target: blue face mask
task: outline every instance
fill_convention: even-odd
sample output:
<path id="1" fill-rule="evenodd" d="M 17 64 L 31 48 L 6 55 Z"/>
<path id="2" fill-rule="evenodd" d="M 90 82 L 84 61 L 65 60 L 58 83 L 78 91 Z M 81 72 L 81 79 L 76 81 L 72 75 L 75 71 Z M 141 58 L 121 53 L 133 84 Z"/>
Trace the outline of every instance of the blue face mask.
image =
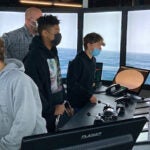
<path id="1" fill-rule="evenodd" d="M 91 52 L 92 56 L 98 56 L 100 54 L 101 50 L 97 48 L 93 48 L 95 49 Z"/>

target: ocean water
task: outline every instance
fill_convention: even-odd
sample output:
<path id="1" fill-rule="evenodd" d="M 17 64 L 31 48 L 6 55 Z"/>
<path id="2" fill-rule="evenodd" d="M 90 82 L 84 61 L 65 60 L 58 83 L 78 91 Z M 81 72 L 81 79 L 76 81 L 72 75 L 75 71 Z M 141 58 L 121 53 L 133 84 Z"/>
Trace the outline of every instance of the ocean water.
<path id="1" fill-rule="evenodd" d="M 150 54 L 146 53 L 135 53 L 137 54 L 133 53 L 127 53 L 126 65 L 129 66 L 135 67 L 138 68 L 150 70 Z M 148 75 L 148 77 L 146 81 L 145 80 L 145 84 L 150 84 L 150 75 Z"/>
<path id="2" fill-rule="evenodd" d="M 77 52 L 76 51 L 78 50 L 74 49 L 62 48 L 58 48 L 58 53 L 60 62 L 61 70 L 62 77 L 65 78 L 66 77 L 68 65 L 69 61 L 70 61 L 76 56 Z"/>
<path id="3" fill-rule="evenodd" d="M 100 55 L 96 57 L 96 61 L 99 62 L 103 62 L 102 80 L 113 80 L 113 79 L 119 68 L 120 58 L 120 53 L 115 51 L 102 51 Z M 127 58 L 126 65 L 129 66 L 144 69 L 150 69 L 150 54 L 131 53 L 127 53 Z M 76 49 L 59 48 L 58 50 L 60 61 L 62 77 L 65 78 L 67 73 L 68 64 L 76 55 Z M 148 75 L 148 78 L 145 83 L 148 84 L 150 84 L 150 78 Z"/>
<path id="4" fill-rule="evenodd" d="M 99 62 L 103 62 L 103 67 L 102 76 L 102 80 L 113 80 L 114 77 L 119 68 L 120 58 L 119 54 L 118 52 L 106 51 L 102 51 L 99 56 L 96 57 L 96 61 Z"/>

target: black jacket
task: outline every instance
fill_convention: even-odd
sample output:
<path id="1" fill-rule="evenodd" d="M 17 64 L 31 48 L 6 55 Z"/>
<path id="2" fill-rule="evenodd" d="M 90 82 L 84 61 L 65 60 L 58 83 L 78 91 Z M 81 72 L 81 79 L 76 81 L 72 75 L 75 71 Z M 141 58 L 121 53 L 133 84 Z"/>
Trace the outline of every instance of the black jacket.
<path id="1" fill-rule="evenodd" d="M 51 86 L 50 73 L 47 61 L 47 59 L 55 58 L 57 61 L 57 66 L 60 73 L 60 66 L 58 57 L 58 53 L 56 47 L 54 47 L 50 50 L 47 49 L 44 45 L 42 41 L 40 36 L 35 36 L 32 41 L 29 48 L 29 52 L 25 58 L 24 61 L 25 69 L 25 73 L 29 75 L 35 82 L 37 85 L 39 89 L 43 110 L 42 108 L 42 113 L 44 117 L 47 116 L 52 115 L 54 114 L 53 95 L 51 91 Z M 61 95 L 59 95 L 58 98 L 61 101 L 63 101 Z M 61 78 L 59 75 L 59 79 L 61 82 Z"/>
<path id="2" fill-rule="evenodd" d="M 68 99 L 73 107 L 78 108 L 80 108 L 84 106 L 89 100 L 93 94 L 93 85 L 95 72 L 96 66 L 96 60 L 93 56 L 91 60 L 87 55 L 86 55 L 84 51 L 82 51 L 76 56 L 74 60 L 70 62 L 68 69 L 67 78 L 67 93 Z"/>

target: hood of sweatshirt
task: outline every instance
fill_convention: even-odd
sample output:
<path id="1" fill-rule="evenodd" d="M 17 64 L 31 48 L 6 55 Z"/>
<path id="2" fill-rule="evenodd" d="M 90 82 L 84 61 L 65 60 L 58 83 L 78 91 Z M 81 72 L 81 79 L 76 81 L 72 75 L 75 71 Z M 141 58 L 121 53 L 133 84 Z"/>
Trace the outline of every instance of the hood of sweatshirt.
<path id="1" fill-rule="evenodd" d="M 15 59 L 5 59 L 5 63 L 6 65 L 4 69 L 0 71 L 0 77 L 4 75 L 6 73 L 7 73 L 12 70 L 18 70 L 22 72 L 26 71 L 25 70 L 23 63 L 19 60 Z"/>
<path id="2" fill-rule="evenodd" d="M 6 66 L 0 72 L 0 150 L 19 150 L 21 143 L 22 138 L 29 135 L 45 133 L 46 132 L 45 121 L 41 116 L 42 110 L 41 100 L 40 99 L 38 89 L 37 87 L 31 78 L 24 73 L 24 67 L 23 63 L 19 60 L 13 59 L 7 59 L 5 60 Z"/>
<path id="3" fill-rule="evenodd" d="M 36 53 L 38 55 L 42 54 L 41 53 L 47 57 L 49 58 L 53 58 L 58 55 L 57 50 L 55 46 L 51 48 L 51 50 L 48 49 L 43 43 L 41 36 L 35 36 L 32 40 L 32 41 L 29 47 L 29 52 L 32 53 Z"/>

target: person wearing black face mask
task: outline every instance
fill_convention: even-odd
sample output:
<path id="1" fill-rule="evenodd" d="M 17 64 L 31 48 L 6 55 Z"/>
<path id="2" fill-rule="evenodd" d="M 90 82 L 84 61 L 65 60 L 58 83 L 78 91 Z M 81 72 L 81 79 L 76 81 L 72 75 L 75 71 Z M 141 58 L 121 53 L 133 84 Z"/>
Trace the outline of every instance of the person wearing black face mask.
<path id="1" fill-rule="evenodd" d="M 60 67 L 57 49 L 56 46 L 60 43 L 61 39 L 61 35 L 59 25 L 59 21 L 56 16 L 50 15 L 46 15 L 41 17 L 37 20 L 38 26 L 38 31 L 39 35 L 35 36 L 32 41 L 30 45 L 29 52 L 26 57 L 24 61 L 25 69 L 25 73 L 29 75 L 35 82 L 37 85 L 39 89 L 41 99 L 43 107 L 42 114 L 43 116 L 46 120 L 48 132 L 56 131 L 55 130 L 55 116 L 62 115 L 64 112 L 65 108 L 63 102 L 64 104 L 63 97 L 63 91 L 61 78 Z"/>
<path id="2" fill-rule="evenodd" d="M 56 35 L 55 33 L 55 37 L 53 41 L 52 42 L 53 45 L 57 46 L 60 42 L 62 38 L 61 33 L 57 33 Z"/>

